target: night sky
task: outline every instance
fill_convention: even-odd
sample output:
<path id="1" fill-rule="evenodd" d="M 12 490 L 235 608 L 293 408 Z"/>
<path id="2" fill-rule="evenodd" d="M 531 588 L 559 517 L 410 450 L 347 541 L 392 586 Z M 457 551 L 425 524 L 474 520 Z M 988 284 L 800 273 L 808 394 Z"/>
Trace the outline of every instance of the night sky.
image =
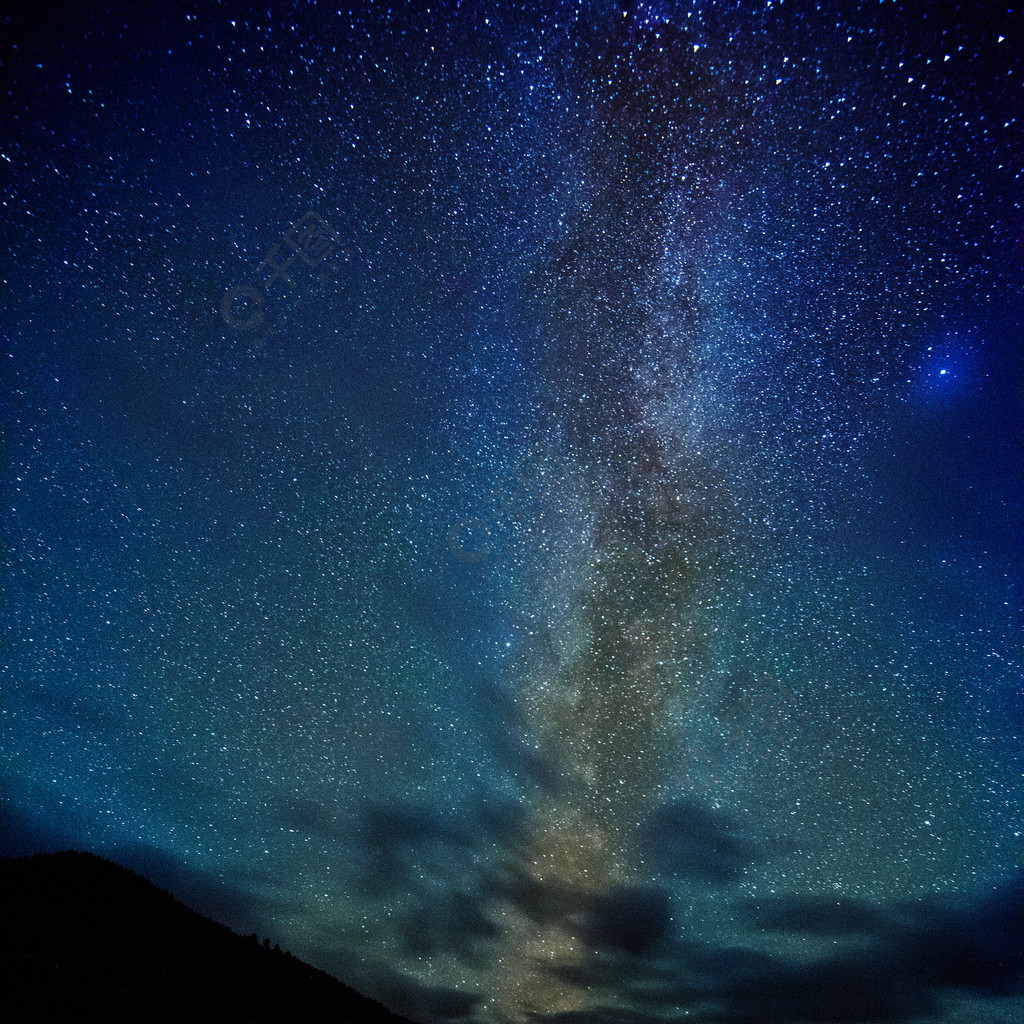
<path id="1" fill-rule="evenodd" d="M 1024 18 L 1004 5 L 777 3 L 461 3 L 309 5 L 33 8 L 3 18 L 0 195 L 3 204 L 2 683 L 2 852 L 85 848 L 138 870 L 219 921 L 264 936 L 418 1021 L 604 1024 L 926 1021 L 1014 1024 L 1024 1018 L 1024 863 L 1022 666 L 1024 441 Z"/>

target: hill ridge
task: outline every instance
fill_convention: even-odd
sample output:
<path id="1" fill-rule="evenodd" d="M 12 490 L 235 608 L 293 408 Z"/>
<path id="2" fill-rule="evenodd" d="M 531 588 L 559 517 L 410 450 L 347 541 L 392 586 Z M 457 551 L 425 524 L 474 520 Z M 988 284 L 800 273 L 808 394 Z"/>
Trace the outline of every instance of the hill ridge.
<path id="1" fill-rule="evenodd" d="M 325 972 L 252 935 L 247 937 L 187 906 L 169 892 L 133 870 L 93 853 L 70 850 L 17 857 L 0 857 L 0 926 L 11 981 L 6 1002 L 10 1008 L 23 1006 L 6 1019 L 21 1022 L 67 1021 L 90 1015 L 109 1021 L 179 1021 L 258 1024 L 289 1019 L 338 1024 L 411 1024 L 407 1020 Z"/>

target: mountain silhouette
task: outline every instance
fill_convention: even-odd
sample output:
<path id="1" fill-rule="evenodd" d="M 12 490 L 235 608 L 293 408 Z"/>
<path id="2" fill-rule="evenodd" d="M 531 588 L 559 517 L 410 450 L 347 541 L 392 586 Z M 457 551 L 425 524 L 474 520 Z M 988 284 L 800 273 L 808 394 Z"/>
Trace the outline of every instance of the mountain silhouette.
<path id="1" fill-rule="evenodd" d="M 5 1019 L 12 1022 L 68 1022 L 90 1018 L 109 1022 L 216 1022 L 222 1024 L 294 1021 L 340 1024 L 406 1024 L 410 1023 L 323 972 L 252 936 L 244 937 L 190 909 L 138 874 L 92 854 L 69 851 L 16 858 L 0 856 L 0 931 L 6 964 Z"/>

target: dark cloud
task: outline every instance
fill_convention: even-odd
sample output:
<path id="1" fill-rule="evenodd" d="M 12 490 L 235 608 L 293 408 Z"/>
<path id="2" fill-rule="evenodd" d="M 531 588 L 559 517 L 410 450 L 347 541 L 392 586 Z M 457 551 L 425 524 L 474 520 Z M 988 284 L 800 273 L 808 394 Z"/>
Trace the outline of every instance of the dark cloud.
<path id="1" fill-rule="evenodd" d="M 723 811 L 712 808 L 693 799 L 680 799 L 657 808 L 640 830 L 640 839 L 650 863 L 665 874 L 717 883 L 727 882 L 755 859 L 756 850 L 754 844 L 740 832 L 734 821 Z"/>
<path id="2" fill-rule="evenodd" d="M 460 816 L 435 812 L 426 806 L 371 804 L 365 809 L 359 832 L 369 893 L 392 898 L 398 890 L 409 894 L 404 911 L 393 918 L 405 952 L 412 956 L 452 955 L 467 963 L 478 964 L 499 934 L 498 913 L 509 906 L 539 926 L 560 922 L 594 949 L 606 948 L 625 954 L 645 955 L 670 938 L 673 925 L 670 896 L 665 890 L 652 886 L 620 886 L 598 892 L 550 879 L 538 879 L 529 855 L 525 816 L 517 804 L 486 803 Z"/>
<path id="3" fill-rule="evenodd" d="M 656 1012 L 623 1009 L 610 1007 L 592 1010 L 563 1012 L 549 1015 L 531 1014 L 533 1019 L 550 1024 L 660 1024 L 665 1018 Z"/>
<path id="4" fill-rule="evenodd" d="M 564 780 L 555 758 L 527 740 L 530 733 L 521 711 L 504 688 L 496 684 L 478 686 L 474 699 L 480 713 L 480 720 L 486 732 L 487 748 L 497 764 L 521 786 L 553 795 L 564 792 Z"/>
<path id="5" fill-rule="evenodd" d="M 516 802 L 496 801 L 482 802 L 460 814 L 439 811 L 425 805 L 369 803 L 362 813 L 356 833 L 364 892 L 393 906 L 397 893 L 406 893 L 402 912 L 391 915 L 405 954 L 416 957 L 447 955 L 477 966 L 499 931 L 492 918 L 500 903 L 512 901 L 538 920 L 565 912 L 566 904 L 517 868 L 517 851 L 523 840 L 524 813 Z M 552 905 L 543 908 L 545 898 Z"/>
<path id="6" fill-rule="evenodd" d="M 351 825 L 348 819 L 339 816 L 333 808 L 312 800 L 297 798 L 292 799 L 280 806 L 278 813 L 282 826 L 322 840 L 341 841 L 348 839 L 351 831 Z"/>
<path id="7" fill-rule="evenodd" d="M 838 900 L 803 897 L 781 897 L 745 908 L 748 918 L 758 926 L 777 931 L 835 937 L 853 936 L 870 941 L 868 961 L 859 961 L 869 973 L 871 961 L 889 972 L 898 972 L 921 987 L 952 988 L 996 994 L 1013 992 L 1024 972 L 1024 875 L 1008 883 L 999 893 L 970 903 L 935 900 L 912 904 L 904 903 L 882 906 L 849 899 Z"/>
<path id="8" fill-rule="evenodd" d="M 956 993 L 988 999 L 1024 994 L 1024 878 L 1018 878 L 990 896 L 954 904 L 936 899 L 885 906 L 845 899 L 780 898 L 759 906 L 746 905 L 742 911 L 749 923 L 796 936 L 811 935 L 844 940 L 838 950 L 816 958 L 786 958 L 752 949 L 672 940 L 668 937 L 644 950 L 606 950 L 604 954 L 561 974 L 573 982 L 629 1000 L 638 1014 L 677 1020 L 679 1008 L 687 1008 L 693 1018 L 713 1024 L 765 1024 L 769 1022 L 843 1024 L 912 1020 L 942 1013 L 942 998 Z M 619 1019 L 612 1015 L 577 1015 L 579 1020 Z"/>
<path id="9" fill-rule="evenodd" d="M 671 900 L 665 891 L 652 886 L 622 886 L 597 895 L 585 918 L 586 923 L 585 934 L 589 942 L 596 946 L 607 946 L 634 954 L 645 954 L 657 948 L 670 938 L 672 930 Z"/>
<path id="10" fill-rule="evenodd" d="M 507 858 L 504 862 L 498 864 L 488 872 L 487 889 L 496 900 L 509 903 L 531 920 L 539 924 L 549 923 L 564 919 L 574 913 L 581 913 L 587 909 L 576 889 L 553 880 L 540 881 L 530 871 L 527 864 L 517 859 Z"/>
<path id="11" fill-rule="evenodd" d="M 528 814 L 521 803 L 511 800 L 492 800 L 479 802 L 473 810 L 472 819 L 474 833 L 492 843 L 517 849 L 526 840 L 528 833 Z"/>
<path id="12" fill-rule="evenodd" d="M 676 937 L 671 893 L 666 887 L 647 884 L 618 886 L 596 893 L 561 882 L 537 880 L 530 861 L 526 813 L 515 803 L 481 805 L 459 814 L 437 812 L 427 806 L 371 804 L 363 815 L 358 837 L 378 880 L 405 879 L 411 896 L 395 923 L 407 957 L 449 956 L 468 964 L 485 964 L 499 935 L 500 910 L 510 906 L 540 927 L 557 922 L 579 935 L 592 952 L 584 962 L 552 972 L 597 994 L 607 992 L 612 1010 L 566 1016 L 572 1020 L 630 1024 L 678 1017 L 681 1007 L 708 1024 L 754 1024 L 758 1022 L 898 1022 L 941 1011 L 943 997 L 956 992 L 996 998 L 1020 992 L 1024 969 L 1024 883 L 1019 878 L 990 897 L 956 903 L 939 899 L 883 904 L 840 897 L 791 896 L 735 903 L 738 920 L 754 931 L 834 941 L 823 956 L 789 958 L 738 945 L 721 946 Z M 662 872 L 690 886 L 701 884 L 719 889 L 755 860 L 761 851 L 728 814 L 685 798 L 657 808 L 638 833 L 645 856 Z M 473 1011 L 465 997 L 455 993 L 436 1003 L 435 1019 L 450 1020 Z M 417 1005 L 416 1018 L 427 1019 Z"/>
<path id="13" fill-rule="evenodd" d="M 373 801 L 364 808 L 357 826 L 358 854 L 362 870 L 363 885 L 368 893 L 391 897 L 397 889 L 416 885 L 416 880 L 422 872 L 418 870 L 426 860 L 468 859 L 466 854 L 479 840 L 469 822 L 431 807 L 409 804 L 399 805 Z"/>
<path id="14" fill-rule="evenodd" d="M 712 1021 L 766 1024 L 770 1021 L 860 1022 L 905 1020 L 921 1014 L 934 1014 L 938 1008 L 936 993 L 924 989 L 911 978 L 898 975 L 874 954 L 859 952 L 807 963 L 782 961 L 766 953 L 748 960 L 742 970 L 718 978 L 712 1000 L 717 1010 L 707 1016 Z"/>
<path id="15" fill-rule="evenodd" d="M 479 894 L 464 892 L 440 893 L 429 901 L 425 900 L 412 912 L 403 918 L 401 925 L 406 953 L 417 957 L 445 955 L 452 955 L 466 963 L 482 964 L 488 943 L 500 934 L 500 930 L 487 912 L 488 901 L 480 898 Z"/>
<path id="16" fill-rule="evenodd" d="M 372 802 L 363 812 L 362 833 L 367 842 L 377 847 L 414 847 L 441 841 L 447 844 L 466 845 L 467 838 L 461 824 L 450 816 L 421 805 L 401 805 Z"/>
<path id="17" fill-rule="evenodd" d="M 445 987 L 428 985 L 383 963 L 370 965 L 366 977 L 374 980 L 372 986 L 363 982 L 363 987 L 372 989 L 372 996 L 394 1012 L 423 1024 L 442 1024 L 449 1021 L 462 1021 L 472 1016 L 481 1000 L 479 995 Z"/>
<path id="18" fill-rule="evenodd" d="M 369 873 L 381 881 L 398 882 L 421 855 L 433 852 L 449 853 L 460 850 L 460 855 L 487 847 L 515 845 L 523 831 L 524 813 L 517 803 L 502 801 L 482 802 L 458 815 L 421 804 L 397 804 L 372 801 L 363 809 L 356 832 L 361 854 Z"/>
<path id="19" fill-rule="evenodd" d="M 769 901 L 750 901 L 742 905 L 741 912 L 751 925 L 767 931 L 790 931 L 826 937 L 836 937 L 876 933 L 885 926 L 886 918 L 884 909 L 868 903 L 847 898 L 825 899 L 807 896 L 775 897 Z"/>
<path id="20" fill-rule="evenodd" d="M 997 892 L 976 903 L 941 909 L 928 914 L 908 928 L 896 932 L 890 941 L 892 957 L 907 971 L 930 985 L 955 988 L 992 995 L 1020 992 L 1024 973 L 1024 873 Z"/>
<path id="21" fill-rule="evenodd" d="M 24 808 L 17 807 L 8 800 L 0 800 L 0 856 L 22 856 L 45 852 L 54 852 L 79 847 L 80 840 L 72 829 L 59 827 L 53 824 L 46 815 L 35 814 Z"/>

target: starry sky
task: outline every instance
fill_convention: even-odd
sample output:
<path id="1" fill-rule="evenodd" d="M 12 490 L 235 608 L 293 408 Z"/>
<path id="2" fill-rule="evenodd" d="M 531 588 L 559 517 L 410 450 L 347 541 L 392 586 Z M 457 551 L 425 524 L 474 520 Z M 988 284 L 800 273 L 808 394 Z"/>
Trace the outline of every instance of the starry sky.
<path id="1" fill-rule="evenodd" d="M 256 931 L 419 1022 L 607 1024 L 1021 1020 L 1024 950 L 1022 693 L 1024 334 L 1022 19 L 1007 5 L 771 2 L 317 4 L 93 6 L 3 16 L 0 184 L 3 207 L 3 571 L 1 850 L 87 849 L 134 868 L 238 931 Z"/>

